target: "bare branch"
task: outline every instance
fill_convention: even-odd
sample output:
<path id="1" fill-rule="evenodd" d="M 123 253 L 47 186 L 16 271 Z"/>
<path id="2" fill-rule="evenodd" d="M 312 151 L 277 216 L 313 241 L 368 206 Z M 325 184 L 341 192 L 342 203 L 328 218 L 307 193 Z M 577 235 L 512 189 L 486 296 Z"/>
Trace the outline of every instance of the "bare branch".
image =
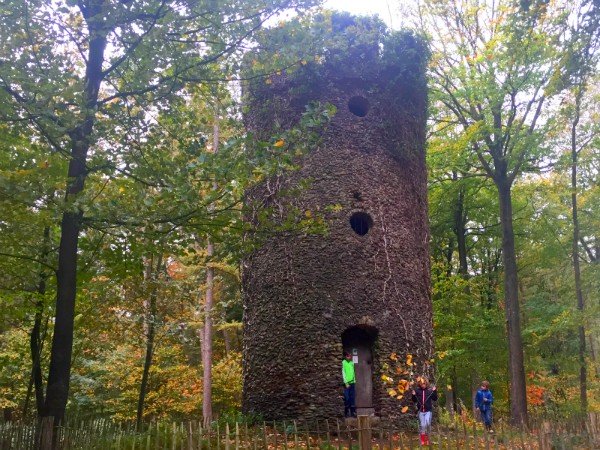
<path id="1" fill-rule="evenodd" d="M 51 271 L 56 272 L 56 268 L 42 260 L 30 256 L 0 252 L 0 256 L 4 256 L 10 258 L 29 261 L 37 263 L 47 268 L 53 270 Z"/>

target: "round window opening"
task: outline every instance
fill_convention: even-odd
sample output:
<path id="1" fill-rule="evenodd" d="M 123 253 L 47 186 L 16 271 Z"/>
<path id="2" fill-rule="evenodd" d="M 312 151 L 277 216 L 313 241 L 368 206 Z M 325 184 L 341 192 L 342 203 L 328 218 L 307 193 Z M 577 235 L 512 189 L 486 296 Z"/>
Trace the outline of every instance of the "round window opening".
<path id="1" fill-rule="evenodd" d="M 374 224 L 370 215 L 364 212 L 355 212 L 350 218 L 350 224 L 355 233 L 361 236 L 366 235 L 372 226 Z"/>
<path id="2" fill-rule="evenodd" d="M 360 96 L 353 96 L 348 102 L 348 107 L 351 113 L 359 117 L 365 117 L 369 110 L 369 104 L 368 100 L 364 97 Z"/>

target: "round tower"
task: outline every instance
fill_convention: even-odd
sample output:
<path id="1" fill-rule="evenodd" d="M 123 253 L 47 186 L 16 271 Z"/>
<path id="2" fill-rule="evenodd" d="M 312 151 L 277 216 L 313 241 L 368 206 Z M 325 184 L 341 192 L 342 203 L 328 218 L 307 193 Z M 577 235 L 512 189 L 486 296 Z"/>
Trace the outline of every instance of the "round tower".
<path id="1" fill-rule="evenodd" d="M 295 125 L 308 102 L 332 103 L 337 109 L 318 146 L 303 157 L 300 168 L 277 180 L 277 186 L 302 187 L 295 196 L 287 198 L 273 191 L 274 182 L 260 187 L 249 195 L 265 204 L 275 197 L 284 205 L 293 205 L 298 211 L 326 217 L 326 234 L 279 233 L 270 236 L 243 263 L 244 314 L 244 374 L 243 411 L 262 414 L 266 419 L 306 419 L 340 417 L 343 413 L 341 366 L 343 350 L 352 352 L 357 376 L 356 399 L 358 414 L 372 414 L 397 421 L 402 419 L 401 406 L 407 402 L 390 397 L 383 376 L 392 353 L 403 359 L 413 354 L 415 375 L 428 372 L 433 349 L 432 332 L 425 153 L 425 129 L 427 104 L 425 70 L 428 55 L 422 41 L 409 33 L 397 33 L 367 44 L 350 45 L 342 51 L 330 50 L 324 62 L 306 65 L 293 73 L 272 77 L 269 83 L 254 86 L 249 93 L 247 127 L 258 135 L 269 136 L 276 126 L 287 127 Z M 349 31 L 343 26 L 338 31 L 342 36 Z"/>

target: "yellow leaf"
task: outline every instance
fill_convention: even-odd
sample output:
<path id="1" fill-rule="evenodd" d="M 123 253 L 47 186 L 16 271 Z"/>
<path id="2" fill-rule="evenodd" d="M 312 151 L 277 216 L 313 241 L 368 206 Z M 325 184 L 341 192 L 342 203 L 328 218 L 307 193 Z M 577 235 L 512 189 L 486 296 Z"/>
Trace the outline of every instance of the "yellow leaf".
<path id="1" fill-rule="evenodd" d="M 280 147 L 284 146 L 285 142 L 285 141 L 281 139 L 277 141 L 276 141 L 274 145 L 276 147 Z"/>
<path id="2" fill-rule="evenodd" d="M 447 385 L 447 388 L 450 392 L 452 390 L 452 386 L 451 385 Z"/>
<path id="3" fill-rule="evenodd" d="M 393 379 L 385 374 L 381 376 L 382 380 L 386 382 L 387 383 L 393 383 Z"/>
<path id="4" fill-rule="evenodd" d="M 398 395 L 396 391 L 394 389 L 390 389 L 388 392 L 388 394 L 392 397 L 396 397 Z"/>
<path id="5" fill-rule="evenodd" d="M 402 408 L 401 411 L 402 413 L 406 413 L 408 411 L 409 407 L 407 406 L 406 406 Z"/>
<path id="6" fill-rule="evenodd" d="M 395 352 L 391 354 L 390 357 L 391 360 L 395 361 L 399 358 L 397 358 L 397 354 Z"/>

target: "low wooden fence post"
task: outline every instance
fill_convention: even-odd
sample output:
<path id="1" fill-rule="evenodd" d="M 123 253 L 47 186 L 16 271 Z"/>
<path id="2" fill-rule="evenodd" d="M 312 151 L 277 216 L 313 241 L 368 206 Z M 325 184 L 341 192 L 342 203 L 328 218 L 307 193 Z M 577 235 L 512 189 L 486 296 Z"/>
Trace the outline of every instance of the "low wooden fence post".
<path id="1" fill-rule="evenodd" d="M 348 449 L 351 450 L 352 448 L 352 433 L 350 430 L 350 428 L 348 422 L 346 422 L 346 427 L 348 443 Z"/>
<path id="2" fill-rule="evenodd" d="M 343 449 L 342 440 L 342 435 L 340 429 L 339 421 L 336 417 L 336 428 L 337 434 L 338 450 L 342 450 Z"/>
<path id="3" fill-rule="evenodd" d="M 372 435 L 369 416 L 359 415 L 358 418 L 358 434 L 359 446 L 360 450 L 371 450 L 371 441 Z"/>
<path id="4" fill-rule="evenodd" d="M 221 449 L 220 448 L 220 427 L 218 422 L 217 421 L 216 432 L 216 438 L 217 450 Z"/>
<path id="5" fill-rule="evenodd" d="M 224 439 L 225 443 L 225 450 L 230 450 L 230 441 L 229 437 L 230 433 L 229 424 L 230 423 L 226 422 L 225 431 L 225 435 Z"/>

